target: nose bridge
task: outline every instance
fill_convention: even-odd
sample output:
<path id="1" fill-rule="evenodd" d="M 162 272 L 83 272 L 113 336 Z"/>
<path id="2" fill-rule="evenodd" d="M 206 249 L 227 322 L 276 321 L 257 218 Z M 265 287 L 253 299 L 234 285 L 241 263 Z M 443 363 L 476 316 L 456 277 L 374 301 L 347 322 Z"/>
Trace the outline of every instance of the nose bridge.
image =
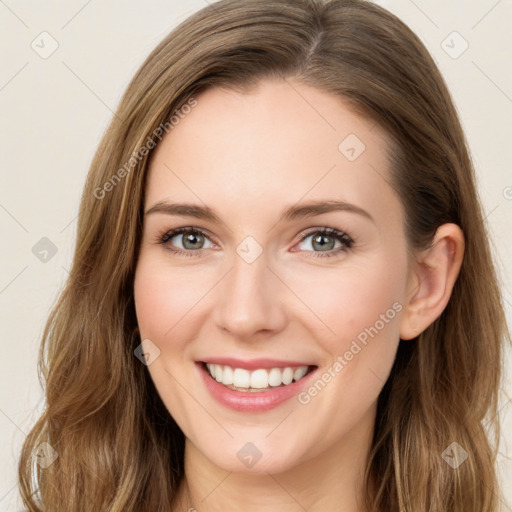
<path id="1" fill-rule="evenodd" d="M 231 273 L 229 286 L 227 286 L 227 292 L 226 296 L 236 298 L 236 304 L 240 304 L 247 299 L 256 300 L 260 298 L 266 287 L 265 284 L 267 268 L 266 270 L 266 261 L 262 258 L 251 263 L 248 263 L 238 256 L 234 257 L 233 269 Z"/>
<path id="2" fill-rule="evenodd" d="M 275 330 L 283 319 L 282 305 L 279 300 L 278 280 L 267 267 L 268 261 L 264 252 L 260 248 L 259 255 L 250 241 L 246 243 L 242 242 L 233 258 L 233 265 L 231 271 L 226 275 L 216 307 L 217 311 L 216 320 L 218 326 L 229 331 L 234 335 L 241 337 L 248 336 L 261 330 Z"/>

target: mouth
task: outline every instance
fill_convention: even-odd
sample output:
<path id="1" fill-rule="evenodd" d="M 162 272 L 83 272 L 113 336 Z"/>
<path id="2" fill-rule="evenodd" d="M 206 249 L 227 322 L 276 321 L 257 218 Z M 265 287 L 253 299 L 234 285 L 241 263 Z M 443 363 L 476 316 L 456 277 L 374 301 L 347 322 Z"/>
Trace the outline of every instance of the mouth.
<path id="1" fill-rule="evenodd" d="M 315 370 L 318 366 L 312 365 L 276 366 L 265 368 L 259 368 L 249 369 L 223 364 L 217 364 L 206 362 L 199 362 L 210 378 L 229 389 L 236 391 L 250 393 L 261 393 L 268 392 L 277 388 L 283 388 L 301 380 Z"/>

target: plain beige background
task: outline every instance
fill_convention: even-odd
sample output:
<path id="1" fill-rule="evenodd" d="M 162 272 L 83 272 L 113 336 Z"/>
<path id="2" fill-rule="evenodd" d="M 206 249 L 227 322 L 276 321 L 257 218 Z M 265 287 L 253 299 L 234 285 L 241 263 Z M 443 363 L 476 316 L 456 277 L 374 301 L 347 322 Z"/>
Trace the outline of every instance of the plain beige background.
<path id="1" fill-rule="evenodd" d="M 49 310 L 64 282 L 71 262 L 80 194 L 91 158 L 126 85 L 145 57 L 170 30 L 190 14 L 206 5 L 206 1 L 155 0 L 151 2 L 132 0 L 46 1 L 0 0 L 0 107 L 1 153 L 0 224 L 2 244 L 0 255 L 0 307 L 2 312 L 1 333 L 3 356 L 0 360 L 0 511 L 10 512 L 21 509 L 16 487 L 16 467 L 20 445 L 43 407 L 42 393 L 37 374 L 37 355 L 41 333 Z M 510 233 L 512 222 L 512 81 L 511 60 L 512 38 L 512 0 L 379 0 L 381 4 L 399 16 L 420 36 L 436 60 L 454 97 L 469 141 L 479 178 L 479 189 L 496 249 L 509 324 L 512 311 L 512 243 Z M 501 415 L 504 433 L 498 462 L 503 484 L 503 511 L 512 511 L 512 461 L 506 458 L 512 456 L 512 388 L 509 374 L 501 396 Z M 511 361 L 509 349 L 507 368 Z"/>

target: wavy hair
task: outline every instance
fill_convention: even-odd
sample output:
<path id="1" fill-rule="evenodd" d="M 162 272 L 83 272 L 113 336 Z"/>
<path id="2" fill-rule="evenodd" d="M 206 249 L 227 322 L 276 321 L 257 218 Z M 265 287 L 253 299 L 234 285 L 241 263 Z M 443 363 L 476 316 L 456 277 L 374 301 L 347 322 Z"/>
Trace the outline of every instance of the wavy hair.
<path id="1" fill-rule="evenodd" d="M 244 92 L 266 78 L 295 79 L 336 96 L 385 130 L 393 144 L 392 182 L 404 207 L 408 243 L 411 251 L 428 247 L 439 225 L 456 222 L 465 234 L 465 257 L 450 300 L 442 315 L 414 340 L 401 341 L 392 371 L 379 397 L 374 435 L 366 473 L 366 509 L 384 512 L 496 512 L 499 490 L 495 468 L 499 429 L 497 399 L 502 373 L 502 347 L 509 336 L 467 143 L 447 87 L 431 56 L 417 37 L 405 24 L 385 9 L 363 0 L 221 0 L 199 11 L 175 28 L 152 52 L 132 79 L 94 156 L 81 199 L 76 246 L 69 278 L 45 325 L 37 369 L 45 386 L 45 410 L 24 441 L 19 463 L 20 493 L 28 511 L 169 512 L 184 473 L 184 435 L 161 401 L 146 368 L 133 355 L 139 343 L 132 287 L 141 237 L 144 188 L 150 155 L 170 117 L 196 94 L 215 86 Z M 455 470 L 442 459 L 442 452 L 455 440 L 467 451 L 468 459 Z M 46 441 L 59 457 L 44 469 L 32 454 Z"/>

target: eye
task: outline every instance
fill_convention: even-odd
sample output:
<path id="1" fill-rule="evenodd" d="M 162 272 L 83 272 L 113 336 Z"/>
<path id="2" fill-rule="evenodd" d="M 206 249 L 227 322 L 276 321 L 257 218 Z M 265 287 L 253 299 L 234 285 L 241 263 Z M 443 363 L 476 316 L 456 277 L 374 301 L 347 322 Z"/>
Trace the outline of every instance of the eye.
<path id="1" fill-rule="evenodd" d="M 180 256 L 195 257 L 203 255 L 202 249 L 212 248 L 215 245 L 210 241 L 209 236 L 206 232 L 198 228 L 188 227 L 184 227 L 170 231 L 158 236 L 156 242 L 165 245 L 168 250 Z M 311 241 L 305 244 L 306 248 L 300 249 L 308 252 L 313 252 L 312 257 L 331 257 L 347 251 L 351 248 L 354 242 L 350 236 L 345 233 L 332 228 L 316 228 L 302 235 L 299 243 L 303 243 L 311 237 Z M 209 245 L 204 246 L 206 241 Z M 178 240 L 178 247 L 175 245 Z"/>
<path id="2" fill-rule="evenodd" d="M 300 244 L 302 243 L 311 237 L 311 241 L 305 244 L 306 248 L 305 250 L 313 253 L 313 257 L 331 257 L 347 251 L 351 248 L 354 242 L 351 237 L 345 233 L 332 228 L 317 229 L 304 234 L 301 238 Z M 336 241 L 339 244 L 336 248 Z M 308 248 L 313 248 L 312 252 Z"/>
<path id="3" fill-rule="evenodd" d="M 201 253 L 201 249 L 205 249 L 213 247 L 213 245 L 204 231 L 198 228 L 184 227 L 167 232 L 158 238 L 157 242 L 165 245 L 172 252 L 181 255 L 189 257 L 199 256 Z M 178 247 L 177 247 L 172 243 L 173 239 L 180 241 Z M 205 241 L 209 241 L 210 245 L 205 247 L 204 245 Z"/>

